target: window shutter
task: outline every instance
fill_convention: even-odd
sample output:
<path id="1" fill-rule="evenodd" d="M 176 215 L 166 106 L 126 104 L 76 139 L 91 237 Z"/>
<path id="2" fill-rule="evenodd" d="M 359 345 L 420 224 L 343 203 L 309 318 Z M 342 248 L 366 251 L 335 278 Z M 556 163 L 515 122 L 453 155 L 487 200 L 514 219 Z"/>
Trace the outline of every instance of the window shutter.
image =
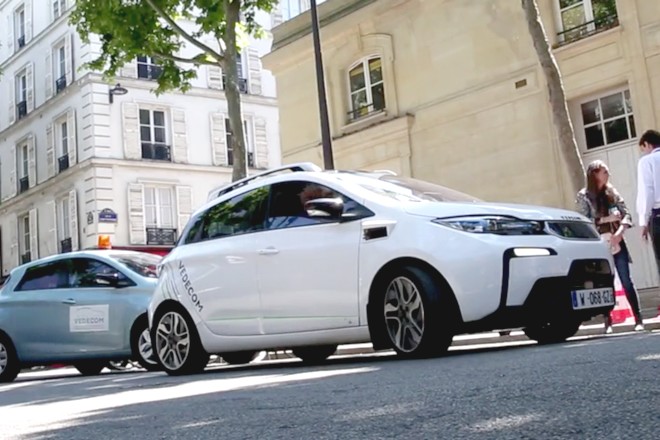
<path id="1" fill-rule="evenodd" d="M 48 178 L 52 178 L 56 173 L 56 165 L 55 148 L 54 139 L 53 124 L 51 123 L 47 125 L 46 133 L 46 137 L 47 143 L 46 147 L 47 169 L 47 174 Z"/>
<path id="2" fill-rule="evenodd" d="M 3 263 L 11 268 L 15 267 L 19 265 L 19 254 L 18 231 L 18 220 L 16 214 L 10 214 L 9 223 L 9 246 L 4 247 L 8 249 L 8 257 L 5 259 L 3 255 Z"/>
<path id="3" fill-rule="evenodd" d="M 227 165 L 227 148 L 225 122 L 225 115 L 221 113 L 213 113 L 210 115 L 211 135 L 211 141 L 213 152 L 213 165 L 218 166 L 222 166 Z"/>
<path id="4" fill-rule="evenodd" d="M 14 123 L 16 119 L 16 104 L 15 100 L 16 94 L 16 85 L 14 76 L 10 76 L 8 80 L 8 87 L 9 89 L 7 94 L 8 98 L 9 113 L 8 111 L 9 119 L 9 123 L 10 125 Z"/>
<path id="5" fill-rule="evenodd" d="M 188 163 L 188 147 L 186 129 L 186 119 L 185 110 L 174 108 L 171 109 L 172 131 L 172 154 L 173 162 L 180 163 Z"/>
<path id="6" fill-rule="evenodd" d="M 254 124 L 254 135 L 256 155 L 255 167 L 260 168 L 268 168 L 269 163 L 268 156 L 268 140 L 266 119 L 262 117 L 256 117 Z"/>
<path id="7" fill-rule="evenodd" d="M 31 209 L 29 212 L 30 241 L 30 257 L 31 261 L 36 261 L 39 257 L 39 237 L 37 213 L 37 209 Z"/>
<path id="8" fill-rule="evenodd" d="M 17 196 L 17 162 L 18 159 L 15 145 L 12 145 L 10 149 L 11 166 L 10 170 L 10 193 L 9 198 Z"/>
<path id="9" fill-rule="evenodd" d="M 207 86 L 212 89 L 223 89 L 222 70 L 219 66 L 206 66 L 207 74 Z"/>
<path id="10" fill-rule="evenodd" d="M 128 183 L 128 198 L 129 220 L 129 238 L 131 244 L 146 244 L 146 230 L 144 210 L 144 185 L 140 184 Z"/>
<path id="11" fill-rule="evenodd" d="M 137 104 L 129 102 L 123 102 L 122 105 L 123 142 L 124 146 L 124 152 L 126 159 L 141 159 L 142 156 L 141 151 L 139 127 L 139 122 L 138 118 L 139 114 L 139 108 Z"/>
<path id="12" fill-rule="evenodd" d="M 247 47 L 248 57 L 248 65 L 249 73 L 250 93 L 257 95 L 262 95 L 262 65 L 260 57 L 258 51 L 252 47 Z"/>
<path id="13" fill-rule="evenodd" d="M 70 230 L 71 246 L 73 252 L 79 250 L 79 239 L 78 216 L 77 197 L 77 193 L 75 189 L 69 192 L 69 212 Z"/>
<path id="14" fill-rule="evenodd" d="M 37 183 L 36 153 L 35 142 L 35 137 L 29 134 L 27 143 L 28 145 L 28 178 L 29 188 L 34 187 Z"/>
<path id="15" fill-rule="evenodd" d="M 72 34 L 65 36 L 64 44 L 65 52 L 65 68 L 66 84 L 68 85 L 73 82 L 73 70 L 72 66 L 73 62 L 72 51 L 72 45 L 73 35 Z"/>
<path id="16" fill-rule="evenodd" d="M 192 213 L 193 207 L 193 201 L 192 188 L 188 186 L 176 186 L 176 196 L 178 220 L 178 228 L 177 232 L 180 237 Z"/>
<path id="17" fill-rule="evenodd" d="M 48 201 L 46 204 L 46 219 L 47 231 L 45 256 L 53 255 L 58 253 L 59 249 L 58 242 L 57 219 L 57 205 L 55 201 Z"/>
<path id="18" fill-rule="evenodd" d="M 24 4 L 25 16 L 25 40 L 26 44 L 31 41 L 33 33 L 32 26 L 32 0 L 26 0 Z"/>
<path id="19" fill-rule="evenodd" d="M 119 73 L 120 76 L 130 78 L 137 78 L 137 59 L 133 59 L 132 61 L 126 63 L 125 65 L 120 68 Z"/>
<path id="20" fill-rule="evenodd" d="M 77 162 L 77 140 L 76 117 L 76 113 L 75 109 L 70 109 L 67 113 L 67 124 L 68 144 L 68 148 L 69 166 L 74 166 Z"/>
<path id="21" fill-rule="evenodd" d="M 27 112 L 29 113 L 33 111 L 35 106 L 34 97 L 34 63 L 30 62 L 26 67 L 26 74 L 27 90 L 26 94 L 27 106 Z"/>
<path id="22" fill-rule="evenodd" d="M 14 14 L 10 13 L 8 13 L 7 17 L 6 15 L 7 21 L 7 26 L 8 34 L 7 47 L 9 51 L 10 55 L 14 53 L 15 36 L 14 31 Z"/>
<path id="23" fill-rule="evenodd" d="M 49 50 L 46 56 L 46 60 L 45 64 L 46 66 L 45 85 L 46 95 L 46 99 L 50 99 L 53 95 L 53 84 L 54 86 L 53 74 L 52 51 Z"/>

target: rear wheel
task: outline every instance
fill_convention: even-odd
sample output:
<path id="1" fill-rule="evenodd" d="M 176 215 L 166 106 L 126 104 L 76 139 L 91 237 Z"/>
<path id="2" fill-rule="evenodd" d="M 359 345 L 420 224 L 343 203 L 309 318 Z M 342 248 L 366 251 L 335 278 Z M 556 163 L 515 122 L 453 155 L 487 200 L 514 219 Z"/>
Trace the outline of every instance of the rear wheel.
<path id="1" fill-rule="evenodd" d="M 107 366 L 107 361 L 97 361 L 93 360 L 91 361 L 82 361 L 74 364 L 74 367 L 84 376 L 90 376 L 99 375 L 103 369 Z"/>
<path id="2" fill-rule="evenodd" d="M 0 335 L 0 383 L 11 382 L 16 378 L 20 370 L 20 363 L 13 344 L 9 338 L 1 334 Z"/>
<path id="3" fill-rule="evenodd" d="M 423 269 L 416 266 L 407 265 L 395 270 L 380 286 L 380 299 L 382 306 L 382 322 L 392 347 L 401 358 L 419 358 L 437 356 L 446 352 L 452 341 L 453 336 L 451 323 L 456 319 L 454 308 L 451 304 L 449 287 Z"/>
<path id="4" fill-rule="evenodd" d="M 299 347 L 292 350 L 293 354 L 301 359 L 304 363 L 311 364 L 316 364 L 324 362 L 326 359 L 335 353 L 337 349 L 337 345 L 324 345 L 322 346 Z"/>
<path id="5" fill-rule="evenodd" d="M 176 308 L 170 308 L 163 312 L 154 320 L 155 324 L 152 333 L 153 348 L 156 354 L 159 363 L 169 375 L 180 375 L 200 373 L 204 370 L 209 360 L 209 355 L 203 348 L 198 334 L 192 322 L 187 313 Z"/>
<path id="6" fill-rule="evenodd" d="M 229 364 L 235 365 L 246 364 L 250 363 L 256 356 L 257 352 L 251 351 L 242 351 L 240 352 L 233 352 L 221 354 L 221 357 Z"/>
<path id="7" fill-rule="evenodd" d="M 540 344 L 548 344 L 564 342 L 567 339 L 575 335 L 579 329 L 581 322 L 573 319 L 555 319 L 545 323 L 532 325 L 525 328 L 523 330 L 527 337 L 538 342 Z"/>

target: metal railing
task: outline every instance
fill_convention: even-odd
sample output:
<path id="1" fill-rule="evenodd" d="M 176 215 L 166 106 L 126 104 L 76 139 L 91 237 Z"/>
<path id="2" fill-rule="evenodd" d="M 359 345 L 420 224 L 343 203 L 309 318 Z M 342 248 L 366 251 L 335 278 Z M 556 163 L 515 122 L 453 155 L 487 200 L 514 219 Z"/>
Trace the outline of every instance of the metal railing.
<path id="1" fill-rule="evenodd" d="M 17 111 L 17 116 L 19 120 L 23 118 L 27 115 L 27 101 L 21 101 L 16 105 Z"/>
<path id="2" fill-rule="evenodd" d="M 147 227 L 146 230 L 147 245 L 172 245 L 176 244 L 177 234 L 177 229 L 173 228 L 151 228 Z"/>
<path id="3" fill-rule="evenodd" d="M 238 80 L 238 84 L 239 92 L 244 94 L 248 94 L 249 93 L 248 88 L 248 82 L 246 78 L 239 78 Z M 223 84 L 223 88 L 226 88 L 226 76 L 224 73 L 222 76 Z"/>
<path id="4" fill-rule="evenodd" d="M 142 150 L 142 158 L 145 159 L 167 161 L 171 161 L 171 150 L 170 146 L 163 144 L 155 144 L 142 142 L 141 146 Z"/>
<path id="5" fill-rule="evenodd" d="M 65 253 L 72 252 L 72 242 L 71 238 L 66 238 L 60 241 L 60 251 L 61 253 Z"/>
<path id="6" fill-rule="evenodd" d="M 558 33 L 558 42 L 553 46 L 556 47 L 566 45 L 604 31 L 619 26 L 618 14 L 614 13 L 607 16 L 598 18 L 593 20 Z"/>
<path id="7" fill-rule="evenodd" d="M 29 177 L 27 176 L 19 179 L 19 194 L 25 192 L 29 189 Z"/>
<path id="8" fill-rule="evenodd" d="M 69 168 L 69 158 L 68 154 L 66 154 L 58 158 L 58 172 L 60 173 Z"/>
<path id="9" fill-rule="evenodd" d="M 153 80 L 157 80 L 161 76 L 162 72 L 162 68 L 156 65 L 144 64 L 138 63 L 138 78 L 143 79 Z"/>
<path id="10" fill-rule="evenodd" d="M 62 76 L 56 80 L 55 84 L 56 88 L 56 94 L 57 94 L 64 90 L 67 86 L 66 75 Z"/>
<path id="11" fill-rule="evenodd" d="M 23 48 L 26 44 L 26 40 L 25 35 L 21 36 L 17 39 L 17 47 L 18 49 Z"/>
<path id="12" fill-rule="evenodd" d="M 28 251 L 21 255 L 21 264 L 25 264 L 31 262 L 31 253 L 32 252 Z"/>
<path id="13" fill-rule="evenodd" d="M 355 121 L 368 116 L 382 112 L 385 108 L 377 107 L 372 103 L 370 104 L 366 104 L 353 110 L 347 112 L 347 116 L 349 121 Z"/>

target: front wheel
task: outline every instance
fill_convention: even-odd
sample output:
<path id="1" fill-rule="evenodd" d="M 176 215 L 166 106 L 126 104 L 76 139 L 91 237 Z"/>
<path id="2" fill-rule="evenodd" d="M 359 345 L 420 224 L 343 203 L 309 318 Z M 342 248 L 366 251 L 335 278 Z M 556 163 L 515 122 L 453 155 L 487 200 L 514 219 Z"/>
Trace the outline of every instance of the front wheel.
<path id="1" fill-rule="evenodd" d="M 523 330 L 527 337 L 538 342 L 540 344 L 550 344 L 563 342 L 576 334 L 582 322 L 569 319 L 556 319 L 546 323 L 531 325 L 523 329 Z"/>
<path id="2" fill-rule="evenodd" d="M 301 359 L 304 363 L 309 364 L 318 364 L 323 362 L 329 357 L 335 353 L 337 349 L 337 345 L 325 345 L 323 346 L 299 347 L 292 350 L 293 354 Z"/>
<path id="3" fill-rule="evenodd" d="M 20 370 L 20 363 L 14 347 L 10 339 L 0 334 L 0 383 L 12 382 L 17 376 Z"/>
<path id="4" fill-rule="evenodd" d="M 455 321 L 455 310 L 450 299 L 451 293 L 449 287 L 423 269 L 415 266 L 403 266 L 382 283 L 380 297 L 381 304 L 382 322 L 392 347 L 401 358 L 421 358 L 442 355 L 451 344 L 453 337 L 451 323 Z"/>
<path id="5" fill-rule="evenodd" d="M 199 373 L 203 371 L 209 361 L 209 354 L 203 349 L 199 336 L 190 319 L 186 313 L 177 309 L 168 309 L 157 317 L 152 333 L 153 346 L 159 363 L 168 374 L 173 376 Z"/>

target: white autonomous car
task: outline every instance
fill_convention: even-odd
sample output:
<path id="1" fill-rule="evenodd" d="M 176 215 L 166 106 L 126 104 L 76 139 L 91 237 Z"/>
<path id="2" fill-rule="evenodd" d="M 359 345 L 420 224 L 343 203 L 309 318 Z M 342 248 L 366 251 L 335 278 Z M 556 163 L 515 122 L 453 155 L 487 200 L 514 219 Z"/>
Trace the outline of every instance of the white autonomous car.
<path id="1" fill-rule="evenodd" d="M 377 171 L 325 171 L 307 162 L 267 171 L 227 185 L 211 193 L 208 202 L 193 214 L 174 249 L 161 262 L 159 281 L 148 310 L 153 348 L 161 365 L 171 375 L 203 371 L 212 353 L 223 357 L 228 363 L 248 363 L 261 350 L 288 349 L 305 362 L 320 362 L 333 354 L 339 344 L 371 342 L 376 350 L 392 349 L 404 357 L 434 356 L 446 352 L 456 334 L 522 328 L 528 337 L 541 343 L 560 342 L 574 335 L 582 322 L 613 309 L 615 303 L 612 256 L 590 220 L 575 212 L 536 206 L 487 203 L 436 184 Z"/>

